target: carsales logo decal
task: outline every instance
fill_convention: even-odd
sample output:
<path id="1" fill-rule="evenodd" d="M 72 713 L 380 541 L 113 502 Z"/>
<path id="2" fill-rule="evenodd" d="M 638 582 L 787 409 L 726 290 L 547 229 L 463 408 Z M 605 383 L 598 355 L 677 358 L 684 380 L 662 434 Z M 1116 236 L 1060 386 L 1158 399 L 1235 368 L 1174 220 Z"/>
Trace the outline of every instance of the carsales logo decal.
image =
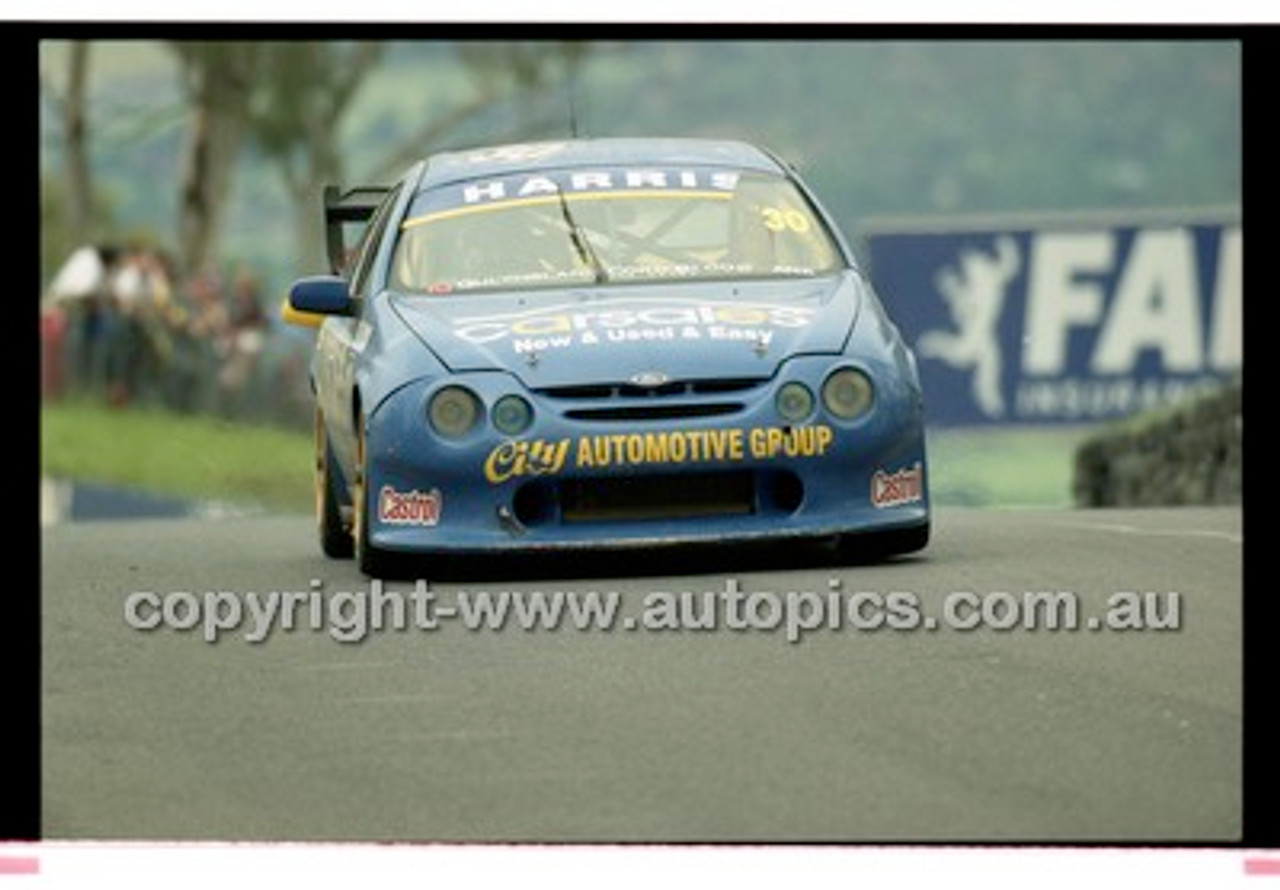
<path id="1" fill-rule="evenodd" d="M 378 503 L 378 518 L 381 523 L 395 525 L 433 527 L 438 524 L 442 509 L 442 496 L 438 488 L 423 492 L 415 490 L 400 492 L 385 484 L 379 492 Z"/>
<path id="2" fill-rule="evenodd" d="M 923 498 L 924 484 L 922 463 L 916 462 L 913 466 L 904 468 L 892 473 L 887 473 L 883 470 L 877 470 L 871 480 L 871 504 L 877 508 L 885 508 L 920 502 Z"/>

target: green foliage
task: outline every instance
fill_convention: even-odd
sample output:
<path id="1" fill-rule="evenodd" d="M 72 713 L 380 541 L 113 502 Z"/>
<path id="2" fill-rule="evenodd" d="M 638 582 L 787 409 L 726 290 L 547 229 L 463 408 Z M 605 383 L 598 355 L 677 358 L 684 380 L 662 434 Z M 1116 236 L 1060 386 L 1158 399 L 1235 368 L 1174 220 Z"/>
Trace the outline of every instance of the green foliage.
<path id="1" fill-rule="evenodd" d="M 834 210 L 851 225 L 868 214 L 950 213 L 1240 202 L 1240 47 L 1230 42 L 1090 41 L 851 41 L 680 43 L 643 45 L 625 59 L 634 76 L 590 102 L 596 133 L 680 130 L 755 138 L 802 164 Z"/>
<path id="2" fill-rule="evenodd" d="M 310 511 L 312 446 L 308 433 L 255 424 L 232 423 L 205 416 L 181 415 L 151 409 L 112 409 L 96 402 L 45 402 L 40 413 L 41 473 L 47 476 L 115 484 L 184 497 L 229 500 L 281 510 Z"/>
<path id="3" fill-rule="evenodd" d="M 349 177 L 373 176 L 387 158 L 507 138 L 561 138 L 569 135 L 569 96 L 581 131 L 593 136 L 654 134 L 738 137 L 760 142 L 800 165 L 829 208 L 850 231 L 869 215 L 885 215 L 1241 204 L 1242 187 L 1242 47 L 1236 40 L 860 40 L 813 41 L 682 40 L 617 43 L 569 44 L 554 63 L 531 69 L 531 60 L 560 46 L 516 43 L 388 42 L 335 125 L 343 169 Z M 96 43 L 91 65 L 95 178 L 120 196 L 118 225 L 173 230 L 183 128 L 173 110 L 180 94 L 173 56 L 147 43 Z M 242 155 L 223 243 L 235 257 L 291 275 L 279 258 L 298 256 L 288 190 L 261 187 L 279 177 L 272 167 L 290 133 L 276 129 Z M 42 174 L 57 176 L 57 134 L 51 116 L 43 130 Z M 487 104 L 445 129 L 428 126 L 482 96 Z M 57 46 L 42 52 L 42 77 L 58 75 Z M 258 112 L 288 91 L 278 84 L 255 99 Z M 265 70 L 288 74 L 286 58 L 269 56 Z M 299 108 L 300 119 L 323 120 L 322 110 Z M 539 90 L 496 89 L 493 84 L 532 84 Z M 336 44 L 325 55 L 340 58 Z"/>
<path id="4" fill-rule="evenodd" d="M 1092 431 L 1085 427 L 1039 427 L 1035 428 L 947 429 L 929 431 L 927 439 L 930 496 L 935 504 L 1012 508 L 1034 507 L 1045 508 L 1070 507 L 1072 497 L 1072 472 L 1075 449 Z"/>

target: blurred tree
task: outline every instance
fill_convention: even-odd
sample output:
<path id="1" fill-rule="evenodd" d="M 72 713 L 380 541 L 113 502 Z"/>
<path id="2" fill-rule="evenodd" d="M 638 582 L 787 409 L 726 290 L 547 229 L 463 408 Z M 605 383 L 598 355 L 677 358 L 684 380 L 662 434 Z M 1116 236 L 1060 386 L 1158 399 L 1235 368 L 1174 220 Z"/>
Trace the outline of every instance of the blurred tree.
<path id="1" fill-rule="evenodd" d="M 351 110 L 363 81 L 382 62 L 387 44 L 360 42 L 308 42 L 258 43 L 257 86 L 251 99 L 249 124 L 255 144 L 278 165 L 293 207 L 297 270 L 319 272 L 326 268 L 321 216 L 318 211 L 322 186 L 348 182 L 340 141 L 342 119 Z M 506 138 L 521 138 L 537 131 L 541 122 L 528 111 L 532 95 L 554 89 L 573 74 L 588 48 L 581 42 L 504 43 L 484 41 L 453 44 L 471 90 L 444 110 L 427 116 L 395 144 L 372 173 L 360 178 L 362 182 L 388 181 L 399 174 L 405 166 L 432 150 L 471 120 L 506 101 L 521 110 Z"/>
<path id="2" fill-rule="evenodd" d="M 42 195 L 47 220 L 78 225 L 65 217 L 89 207 L 75 173 L 77 151 L 102 209 L 107 198 L 121 223 L 184 233 L 183 255 L 209 255 L 200 234 L 231 226 L 212 214 L 223 201 L 261 226 L 245 251 L 283 278 L 305 268 L 300 258 L 319 248 L 318 188 L 328 182 L 388 182 L 411 162 L 435 150 L 482 142 L 561 136 L 570 131 L 570 96 L 580 98 L 579 117 L 593 135 L 683 134 L 740 137 L 759 142 L 802 164 L 827 203 L 847 225 L 877 215 L 1178 206 L 1239 202 L 1242 178 L 1241 50 L 1233 40 L 1141 40 L 925 41 L 672 40 L 625 43 L 475 40 L 387 42 L 367 69 L 360 43 L 165 43 L 161 52 L 140 52 L 140 41 L 97 41 L 74 63 L 68 41 L 41 42 L 41 179 L 58 190 Z M 275 176 L 295 195 L 314 188 L 294 212 L 311 227 L 296 243 Z M 116 236 L 102 212 L 89 216 L 90 238 Z M 184 160 L 181 207 L 165 165 Z M 75 125 L 76 77 L 84 76 L 87 105 Z M 238 181 L 254 184 L 240 193 L 230 188 L 230 156 Z M 212 184 L 218 169 L 227 170 L 221 196 Z"/>
<path id="3" fill-rule="evenodd" d="M 379 63 L 384 50 L 384 43 L 310 42 L 260 43 L 259 84 L 252 97 L 250 124 L 254 143 L 277 164 L 292 205 L 297 250 L 296 263 L 298 271 L 322 271 L 326 268 L 321 217 L 317 210 L 323 185 L 343 181 L 345 173 L 339 141 L 340 124 L 368 73 Z"/>
<path id="4" fill-rule="evenodd" d="M 60 185 L 62 229 L 60 235 L 68 245 L 80 245 L 88 242 L 92 236 L 92 199 L 93 191 L 88 146 L 88 115 L 86 102 L 90 52 L 90 43 L 83 41 L 69 43 L 66 87 L 61 91 L 42 77 L 43 92 L 52 101 L 61 124 L 64 174 Z"/>
<path id="5" fill-rule="evenodd" d="M 178 214 L 178 251 L 183 270 L 196 271 L 216 262 L 222 221 L 225 215 L 233 170 L 248 132 L 250 98 L 264 44 L 256 42 L 179 42 L 170 43 L 179 63 L 181 84 L 190 108 L 191 120 L 182 168 Z"/>
<path id="6" fill-rule="evenodd" d="M 468 122 L 502 103 L 510 104 L 517 109 L 514 122 L 502 132 L 495 132 L 486 140 L 492 143 L 535 138 L 547 132 L 549 121 L 562 122 L 568 119 L 568 109 L 558 108 L 541 118 L 534 99 L 537 95 L 557 92 L 562 86 L 571 86 L 581 65 L 591 50 L 591 44 L 583 41 L 537 41 L 527 42 L 461 41 L 452 46 L 472 88 L 470 95 L 460 99 L 445 113 L 427 118 L 378 163 L 367 177 L 369 181 L 387 180 L 399 174 L 407 165 L 440 148 Z"/>

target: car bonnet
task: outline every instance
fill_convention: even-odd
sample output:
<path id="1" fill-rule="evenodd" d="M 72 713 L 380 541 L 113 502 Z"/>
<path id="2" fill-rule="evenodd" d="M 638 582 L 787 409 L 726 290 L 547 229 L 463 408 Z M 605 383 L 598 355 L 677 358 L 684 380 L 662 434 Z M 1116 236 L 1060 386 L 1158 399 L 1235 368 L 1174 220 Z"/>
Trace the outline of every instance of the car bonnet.
<path id="1" fill-rule="evenodd" d="M 606 382 L 768 378 L 782 361 L 795 354 L 835 354 L 842 350 L 858 311 L 860 288 L 850 274 L 795 281 L 712 283 L 492 294 L 464 298 L 396 295 L 388 296 L 397 315 L 452 372 L 507 370 L 532 389 Z"/>

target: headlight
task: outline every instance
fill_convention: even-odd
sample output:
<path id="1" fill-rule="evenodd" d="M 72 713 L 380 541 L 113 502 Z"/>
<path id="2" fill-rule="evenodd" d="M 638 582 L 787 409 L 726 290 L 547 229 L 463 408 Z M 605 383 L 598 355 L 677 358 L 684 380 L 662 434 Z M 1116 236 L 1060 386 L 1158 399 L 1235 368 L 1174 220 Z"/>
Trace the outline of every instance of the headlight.
<path id="1" fill-rule="evenodd" d="M 783 385 L 777 392 L 775 403 L 777 411 L 783 420 L 789 423 L 801 421 L 808 417 L 812 412 L 815 404 L 814 397 L 810 390 L 802 384 L 795 382 L 791 382 Z"/>
<path id="2" fill-rule="evenodd" d="M 494 427 L 502 434 L 508 436 L 515 436 L 527 430 L 532 423 L 533 417 L 533 410 L 530 404 L 523 398 L 517 395 L 507 395 L 500 398 L 493 406 L 491 410 L 491 417 Z"/>
<path id="3" fill-rule="evenodd" d="M 458 386 L 448 386 L 438 391 L 431 399 L 428 406 L 428 417 L 431 427 L 441 436 L 447 438 L 459 438 L 473 428 L 481 414 L 481 406 L 477 397 L 468 389 Z"/>
<path id="4" fill-rule="evenodd" d="M 822 387 L 821 394 L 826 410 L 836 417 L 845 420 L 851 420 L 863 414 L 870 409 L 873 399 L 873 388 L 870 379 L 862 372 L 853 368 L 841 368 L 828 376 Z"/>

